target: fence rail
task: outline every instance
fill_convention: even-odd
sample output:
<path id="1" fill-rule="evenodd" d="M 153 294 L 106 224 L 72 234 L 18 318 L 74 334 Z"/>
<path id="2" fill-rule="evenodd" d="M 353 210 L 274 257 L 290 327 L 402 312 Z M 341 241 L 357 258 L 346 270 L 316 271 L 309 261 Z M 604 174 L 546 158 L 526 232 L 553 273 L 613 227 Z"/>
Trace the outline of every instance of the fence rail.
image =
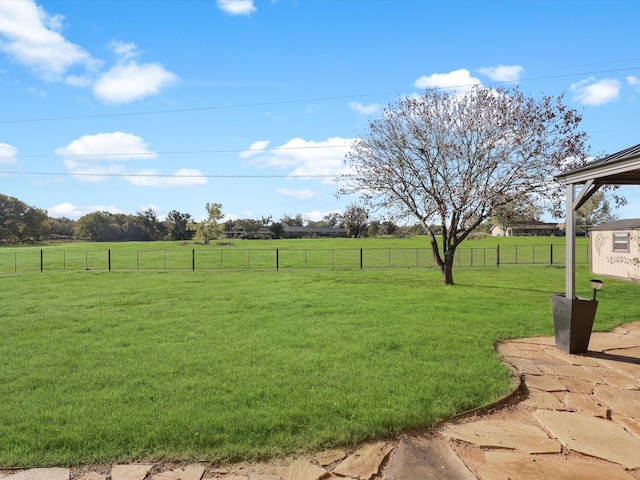
<path id="1" fill-rule="evenodd" d="M 437 266 L 430 248 L 390 248 L 316 249 L 236 249 L 232 247 L 182 250 L 93 250 L 17 249 L 9 251 L 0 251 L 0 273 L 13 273 L 26 271 L 73 270 L 195 270 L 259 269 L 277 269 L 331 268 L 338 269 L 406 268 L 433 268 Z M 468 267 L 498 267 L 508 265 L 563 265 L 565 261 L 565 246 L 561 244 L 543 245 L 513 245 L 477 248 L 457 248 L 454 265 Z M 576 249 L 576 264 L 588 264 L 590 260 L 589 245 L 579 245 Z"/>

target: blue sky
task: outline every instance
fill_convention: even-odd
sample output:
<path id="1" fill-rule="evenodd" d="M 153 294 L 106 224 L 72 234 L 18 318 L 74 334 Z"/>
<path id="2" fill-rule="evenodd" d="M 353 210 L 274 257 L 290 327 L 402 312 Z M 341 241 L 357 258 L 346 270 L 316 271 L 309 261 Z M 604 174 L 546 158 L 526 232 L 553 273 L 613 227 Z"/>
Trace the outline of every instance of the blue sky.
<path id="1" fill-rule="evenodd" d="M 425 87 L 456 88 L 518 84 L 523 92 L 532 96 L 565 94 L 566 103 L 583 114 L 582 128 L 589 134 L 592 154 L 609 154 L 640 143 L 640 44 L 637 33 L 640 3 L 635 0 L 588 1 L 500 0 L 0 0 L 0 192 L 49 211 L 50 216 L 75 218 L 97 210 L 132 213 L 151 207 L 162 216 L 175 209 L 202 218 L 207 201 L 221 203 L 226 216 L 239 218 L 303 214 L 315 220 L 358 199 L 351 197 L 337 198 L 333 176 L 341 171 L 350 139 L 363 134 L 381 106 L 395 102 L 399 96 L 420 93 Z M 630 204 L 617 212 L 622 217 L 637 217 L 640 210 L 640 186 L 623 190 Z"/>

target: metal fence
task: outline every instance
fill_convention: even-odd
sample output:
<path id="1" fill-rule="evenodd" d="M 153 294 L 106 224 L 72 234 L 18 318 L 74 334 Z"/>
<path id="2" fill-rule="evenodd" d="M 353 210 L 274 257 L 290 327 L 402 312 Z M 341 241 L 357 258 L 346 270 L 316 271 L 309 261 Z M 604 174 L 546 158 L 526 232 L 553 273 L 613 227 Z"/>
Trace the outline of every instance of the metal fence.
<path id="1" fill-rule="evenodd" d="M 430 248 L 390 248 L 316 249 L 237 249 L 233 247 L 175 250 L 69 250 L 24 248 L 0 250 L 0 273 L 9 273 L 29 271 L 72 270 L 194 270 L 264 269 L 300 269 L 323 268 L 346 269 L 415 268 L 433 268 L 437 266 Z M 544 245 L 511 245 L 488 248 L 457 248 L 455 256 L 455 266 L 468 267 L 497 267 L 511 265 L 565 265 L 565 246 L 561 244 Z M 590 260 L 589 245 L 577 245 L 576 250 L 576 264 L 588 264 Z"/>

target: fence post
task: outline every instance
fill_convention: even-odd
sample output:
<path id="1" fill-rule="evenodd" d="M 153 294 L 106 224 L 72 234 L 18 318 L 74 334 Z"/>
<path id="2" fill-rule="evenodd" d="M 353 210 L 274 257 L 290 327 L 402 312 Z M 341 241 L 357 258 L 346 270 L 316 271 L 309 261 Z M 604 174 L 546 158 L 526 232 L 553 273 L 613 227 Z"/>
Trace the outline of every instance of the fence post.
<path id="1" fill-rule="evenodd" d="M 192 249 L 192 271 L 195 271 L 195 249 Z"/>
<path id="2" fill-rule="evenodd" d="M 550 244 L 550 266 L 553 266 L 553 244 Z"/>
<path id="3" fill-rule="evenodd" d="M 501 245 L 497 244 L 497 258 L 496 256 L 497 261 L 497 265 L 495 266 L 499 267 L 500 265 L 500 246 Z"/>
<path id="4" fill-rule="evenodd" d="M 360 248 L 360 268 L 362 271 L 363 267 L 363 250 L 364 249 Z"/>
<path id="5" fill-rule="evenodd" d="M 279 250 L 277 247 L 276 252 L 276 269 L 278 272 L 279 268 Z"/>
<path id="6" fill-rule="evenodd" d="M 112 250 L 108 249 L 108 270 L 110 273 L 111 269 L 111 251 Z"/>
<path id="7" fill-rule="evenodd" d="M 40 271 L 43 272 L 43 249 L 40 249 Z"/>

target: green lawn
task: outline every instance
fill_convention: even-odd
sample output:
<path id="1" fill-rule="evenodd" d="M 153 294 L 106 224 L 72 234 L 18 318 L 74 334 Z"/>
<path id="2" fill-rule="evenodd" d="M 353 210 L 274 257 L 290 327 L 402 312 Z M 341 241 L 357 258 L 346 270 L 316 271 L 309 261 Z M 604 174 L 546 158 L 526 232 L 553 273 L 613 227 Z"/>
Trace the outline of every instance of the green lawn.
<path id="1" fill-rule="evenodd" d="M 510 376 L 493 349 L 494 343 L 504 338 L 552 334 L 550 295 L 564 289 L 564 269 L 544 266 L 510 266 L 506 268 L 459 268 L 454 271 L 457 285 L 446 287 L 436 269 L 189 271 L 51 271 L 0 275 L 0 434 L 0 466 L 51 465 L 161 459 L 204 460 L 220 462 L 260 458 L 338 446 L 393 435 L 405 429 L 430 425 L 457 413 L 496 400 L 514 388 Z M 640 318 L 639 285 L 606 279 L 595 328 L 600 331 Z M 590 296 L 588 267 L 577 270 L 578 295 Z"/>
<path id="2" fill-rule="evenodd" d="M 396 268 L 419 267 L 432 268 L 436 266 L 427 236 L 418 236 L 410 238 L 250 240 L 223 241 L 205 245 L 188 242 L 63 243 L 26 247 L 0 247 L 0 274 L 41 270 L 150 270 L 204 270 L 315 268 Z M 505 238 L 488 237 L 466 241 L 456 250 L 456 266 L 490 267 L 520 264 L 565 265 L 565 240 L 561 238 L 537 237 L 517 237 Z M 576 257 L 578 264 L 589 264 L 588 239 L 581 238 L 577 240 Z"/>

